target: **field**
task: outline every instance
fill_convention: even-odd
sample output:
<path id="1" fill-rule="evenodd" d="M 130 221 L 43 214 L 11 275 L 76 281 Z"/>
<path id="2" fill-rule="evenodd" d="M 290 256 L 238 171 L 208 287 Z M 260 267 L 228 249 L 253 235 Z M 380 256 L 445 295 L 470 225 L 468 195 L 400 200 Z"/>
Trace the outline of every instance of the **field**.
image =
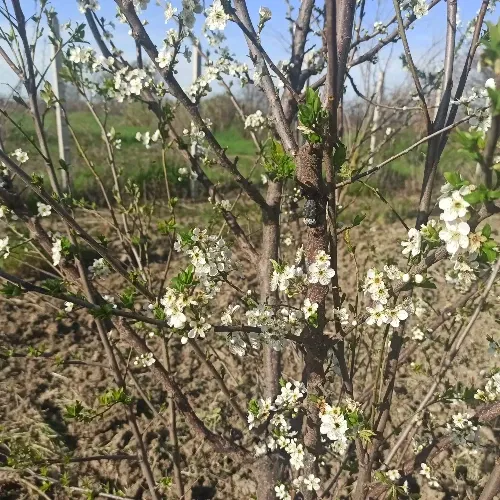
<path id="1" fill-rule="evenodd" d="M 0 377 L 5 382 L 0 397 L 1 437 L 9 436 L 11 449 L 17 442 L 19 457 L 33 452 L 22 447 L 30 441 L 42 456 L 128 454 L 131 459 L 63 463 L 44 467 L 31 475 L 49 483 L 66 472 L 74 499 L 94 491 L 140 499 L 146 488 L 134 455 L 134 443 L 121 405 L 113 407 L 97 420 L 86 424 L 68 419 L 65 408 L 77 400 L 90 407 L 112 384 L 112 377 L 98 339 L 93 318 L 81 310 L 62 315 L 59 301 L 28 295 L 16 299 L 0 298 L 1 343 L 10 348 L 0 351 Z M 422 178 L 423 147 L 395 161 L 367 181 L 371 187 L 379 189 L 385 201 L 367 186 L 348 189 L 340 221 L 349 226 L 356 214 L 366 214 L 366 220 L 351 231 L 349 245 L 355 247 L 356 262 L 345 241 L 341 242 L 339 277 L 343 291 L 356 295 L 356 265 L 362 277 L 369 267 L 383 267 L 385 255 L 398 255 L 402 264 L 400 241 L 407 237 L 399 218 L 411 226 L 414 222 L 415 196 Z M 153 289 L 158 291 L 169 252 L 169 239 L 158 230 L 159 224 L 171 216 L 166 203 L 161 155 L 157 144 L 147 149 L 135 139 L 136 132 L 157 130 L 146 111 L 133 105 L 120 114 L 110 113 L 106 121 L 116 129 L 122 142 L 115 158 L 123 180 L 136 182 L 141 191 L 140 204 L 156 207 L 148 223 L 154 236 L 147 242 Z M 222 455 L 214 455 L 180 418 L 177 430 L 187 499 L 251 499 L 259 483 L 246 464 Z M 169 341 L 167 355 L 162 338 L 156 335 L 148 339 L 148 343 L 156 352 L 169 356 L 175 378 L 209 429 L 228 435 L 242 428 L 206 363 L 174 335 Z M 127 367 L 129 389 L 134 398 L 134 410 L 150 453 L 149 459 L 164 478 L 172 478 L 172 446 L 169 396 L 155 385 L 148 370 L 132 366 L 133 353 L 113 330 L 109 335 L 124 354 L 123 365 Z M 421 343 L 402 372 L 396 391 L 397 397 L 391 428 L 395 434 L 414 410 L 407 400 L 417 401 L 433 379 L 438 346 L 445 342 L 450 331 L 443 327 Z M 230 353 L 223 339 L 213 334 L 212 342 L 201 344 L 203 355 L 216 365 L 233 396 L 244 409 L 261 384 L 257 354 L 242 359 Z M 173 195 L 179 197 L 176 222 L 180 231 L 199 226 L 233 239 L 216 210 L 207 201 L 207 195 L 201 189 L 196 199 L 190 199 L 188 181 L 178 181 L 178 169 L 185 165 L 178 151 L 167 154 L 167 169 Z M 107 235 L 112 251 L 121 252 L 103 200 L 93 175 L 72 144 L 70 170 L 74 199 L 84 198 L 95 205 L 76 209 L 79 218 L 90 233 Z M 485 314 L 477 324 L 444 383 L 454 387 L 456 382 L 480 386 L 478 365 L 484 373 L 495 366 L 495 359 L 489 355 L 486 334 L 496 328 L 493 314 Z M 86 110 L 76 110 L 69 113 L 73 130 L 107 189 L 113 186 L 105 161 L 106 153 L 96 121 Z M 261 176 L 264 172 L 252 142 L 237 122 L 215 134 L 232 159 L 238 155 L 241 171 L 265 190 Z M 235 206 L 234 213 L 258 248 L 261 236 L 259 215 L 225 171 L 214 165 L 206 174 Z M 423 291 L 420 298 L 428 303 L 428 315 L 422 323 L 431 325 L 460 294 L 444 284 L 445 266 L 437 266 L 431 273 L 441 293 Z M 51 267 L 15 250 L 2 266 L 32 281 L 47 277 Z M 0 471 L 0 495 L 1 499 L 41 498 L 40 493 L 26 485 L 26 476 L 13 477 Z M 460 456 L 442 455 L 443 468 L 465 467 L 471 478 L 481 478 L 491 467 L 492 458 L 481 461 L 466 453 Z M 475 165 L 463 158 L 455 144 L 446 151 L 440 166 L 442 172 L 451 167 L 473 176 Z M 381 161 L 410 146 L 417 131 L 410 129 L 377 153 L 375 161 Z M 284 375 L 300 380 L 303 362 L 300 350 L 289 346 L 284 353 Z M 5 148 L 23 147 L 34 158 L 34 150 L 20 132 L 4 121 L 2 132 Z M 385 337 L 361 338 L 360 357 L 374 358 L 387 347 Z M 258 290 L 257 268 L 243 260 L 235 282 Z M 377 380 L 376 365 L 370 361 L 358 377 L 354 393 L 361 397 L 367 386 Z M 226 287 L 212 310 L 215 318 L 234 300 L 234 291 Z M 291 238 L 294 243 L 302 238 L 295 219 L 285 223 L 282 238 Z M 52 115 L 46 117 L 51 154 L 57 155 L 55 127 Z M 21 110 L 16 109 L 9 114 L 31 136 L 34 132 Z M 101 284 L 111 294 L 125 285 L 120 277 L 112 276 Z M 467 491 L 467 480 L 457 476 L 456 484 L 447 484 L 450 490 Z M 172 276 L 186 264 L 173 252 L 171 263 Z M 52 486 L 47 489 L 49 498 L 69 498 L 66 493 Z M 423 487 L 423 499 L 444 498 L 440 492 Z M 491 446 L 495 441 L 495 434 L 488 428 L 482 437 Z M 252 436 L 244 431 L 240 443 L 251 447 Z M 165 498 L 177 498 L 165 479 Z M 29 171 L 41 172 L 41 163 L 27 163 Z M 54 218 L 46 224 L 53 231 L 62 230 Z M 95 256 L 91 253 L 83 256 L 87 266 Z M 292 246 L 286 258 L 293 261 Z M 411 485 L 417 492 L 421 485 Z"/>

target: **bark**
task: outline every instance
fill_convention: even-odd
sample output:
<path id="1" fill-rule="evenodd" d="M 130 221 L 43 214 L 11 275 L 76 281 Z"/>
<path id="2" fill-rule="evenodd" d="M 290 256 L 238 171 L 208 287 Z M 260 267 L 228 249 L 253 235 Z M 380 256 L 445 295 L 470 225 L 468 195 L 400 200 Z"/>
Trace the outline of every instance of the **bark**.
<path id="1" fill-rule="evenodd" d="M 311 396 L 319 397 L 323 396 L 323 387 L 325 376 L 323 365 L 328 350 L 323 347 L 322 340 L 325 321 L 325 299 L 328 292 L 328 287 L 317 284 L 313 284 L 308 287 L 307 297 L 310 301 L 318 304 L 318 320 L 317 327 L 310 326 L 306 328 L 303 334 L 307 339 L 316 341 L 309 344 L 305 350 L 305 366 L 303 374 L 303 380 L 306 385 L 308 398 L 305 404 L 306 415 L 303 422 L 303 436 L 305 451 L 304 475 L 313 474 L 318 477 L 318 463 L 314 458 L 318 456 L 321 446 L 321 442 L 319 430 L 320 424 L 319 407 L 317 403 L 311 400 Z M 297 181 L 300 186 L 307 186 L 308 196 L 314 199 L 318 205 L 317 210 L 317 222 L 314 227 L 308 227 L 306 231 L 305 252 L 307 265 L 312 263 L 319 251 L 327 251 L 328 239 L 326 221 L 326 203 L 325 188 L 322 176 L 322 165 L 323 149 L 321 145 L 305 144 L 300 150 L 297 156 Z M 303 497 L 307 500 L 315 498 L 315 492 L 305 491 Z"/>

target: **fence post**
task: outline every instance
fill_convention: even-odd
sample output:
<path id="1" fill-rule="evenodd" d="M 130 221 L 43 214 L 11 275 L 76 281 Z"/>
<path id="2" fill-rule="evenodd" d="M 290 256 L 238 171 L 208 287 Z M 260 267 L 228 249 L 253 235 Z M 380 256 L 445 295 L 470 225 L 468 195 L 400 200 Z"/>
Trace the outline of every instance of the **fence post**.
<path id="1" fill-rule="evenodd" d="M 59 101 L 65 102 L 65 84 L 60 78 L 60 73 L 62 66 L 62 54 L 59 48 L 56 44 L 51 44 L 51 54 L 53 61 L 53 91 L 57 100 L 55 107 L 56 119 L 56 125 L 58 141 L 59 158 L 67 165 L 70 163 L 70 152 L 69 133 L 66 122 L 63 118 L 62 111 Z M 60 31 L 59 24 L 56 14 L 52 19 L 52 23 L 51 27 L 56 40 L 60 40 Z M 63 169 L 62 172 L 62 184 L 63 190 L 67 192 L 69 189 L 69 172 Z"/>
<path id="2" fill-rule="evenodd" d="M 374 161 L 374 156 L 376 148 L 377 136 L 377 130 L 379 126 L 380 116 L 380 109 L 378 105 L 382 102 L 382 97 L 384 81 L 384 71 L 379 71 L 378 78 L 376 86 L 374 102 L 375 102 L 375 107 L 373 113 L 373 118 L 371 130 L 370 145 L 370 157 L 368 162 L 371 166 Z"/>
<path id="3" fill-rule="evenodd" d="M 193 72 L 192 76 L 194 84 L 201 76 L 201 69 L 202 63 L 201 52 L 199 49 L 199 42 L 197 39 L 193 39 L 193 52 L 192 56 Z M 192 199 L 196 199 L 197 195 L 197 181 L 190 175 L 190 195 Z M 196 158 L 197 154 L 197 145 L 192 143 L 191 148 L 191 155 Z"/>

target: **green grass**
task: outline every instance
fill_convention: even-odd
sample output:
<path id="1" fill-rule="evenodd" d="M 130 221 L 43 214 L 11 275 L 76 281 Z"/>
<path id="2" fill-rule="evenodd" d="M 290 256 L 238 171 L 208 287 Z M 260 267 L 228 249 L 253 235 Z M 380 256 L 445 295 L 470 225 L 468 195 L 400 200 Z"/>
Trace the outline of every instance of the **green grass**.
<path id="1" fill-rule="evenodd" d="M 252 156 L 256 154 L 256 147 L 252 140 L 247 138 L 243 137 L 240 131 L 233 127 L 223 131 L 218 132 L 214 135 L 222 147 L 228 147 L 228 154 L 232 156 L 238 156 L 243 155 Z"/>
<path id="2" fill-rule="evenodd" d="M 149 196 L 157 198 L 164 195 L 164 176 L 159 145 L 154 144 L 147 150 L 135 137 L 137 132 L 153 131 L 157 128 L 152 114 L 139 105 L 133 104 L 123 108 L 123 112 L 119 114 L 110 113 L 107 117 L 107 128 L 114 127 L 118 136 L 121 140 L 121 149 L 115 151 L 115 161 L 124 181 L 129 179 L 135 181 Z M 108 190 L 112 188 L 112 179 L 106 160 L 106 148 L 101 138 L 101 129 L 90 112 L 84 110 L 69 112 L 69 121 L 83 149 Z M 74 142 L 70 140 L 71 145 L 70 160 L 71 168 L 70 173 L 75 198 L 85 198 L 98 204 L 102 204 L 103 198 L 94 176 L 80 156 Z M 238 166 L 243 175 L 249 175 L 254 165 L 255 146 L 251 140 L 243 137 L 236 127 L 216 134 L 223 147 L 227 147 L 227 154 L 232 158 L 238 156 Z M 35 149 L 17 128 L 6 121 L 6 147 L 9 152 L 21 147 L 29 153 L 30 160 L 26 165 L 27 170 L 43 173 L 44 167 Z M 176 196 L 182 197 L 187 195 L 188 187 L 186 180 L 178 181 L 178 169 L 182 166 L 186 166 L 185 159 L 173 148 L 167 155 L 167 171 L 172 193 Z M 236 187 L 236 183 L 228 172 L 219 166 L 215 166 L 207 170 L 208 177 L 223 190 L 231 190 Z M 44 118 L 44 125 L 47 135 L 50 154 L 54 158 L 58 158 L 58 149 L 54 113 L 49 111 Z M 30 115 L 19 110 L 11 112 L 11 117 L 15 120 L 28 136 L 34 139 L 35 131 Z M 253 180 L 260 180 L 260 175 L 256 170 L 253 176 Z M 99 113 L 100 120 L 105 120 L 104 113 Z"/>

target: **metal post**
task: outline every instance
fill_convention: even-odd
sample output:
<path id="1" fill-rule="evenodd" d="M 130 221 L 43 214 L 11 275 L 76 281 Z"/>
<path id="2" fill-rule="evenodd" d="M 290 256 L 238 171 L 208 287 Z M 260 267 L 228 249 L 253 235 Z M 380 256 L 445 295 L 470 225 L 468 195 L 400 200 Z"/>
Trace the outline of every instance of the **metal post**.
<path id="1" fill-rule="evenodd" d="M 199 41 L 195 39 L 193 41 L 193 52 L 192 56 L 193 70 L 193 83 L 195 83 L 197 79 L 201 77 L 201 71 L 202 65 L 201 52 L 199 49 Z M 190 180 L 190 194 L 192 199 L 195 199 L 197 196 L 197 184 L 195 179 L 191 175 Z M 197 152 L 197 148 L 196 144 L 192 144 L 191 149 L 191 155 L 196 158 Z"/>
<path id="2" fill-rule="evenodd" d="M 63 118 L 62 110 L 59 101 L 65 101 L 65 85 L 60 78 L 60 73 L 62 66 L 62 53 L 58 49 L 59 47 L 55 44 L 51 44 L 51 54 L 54 61 L 53 66 L 53 91 L 57 99 L 55 107 L 56 117 L 56 125 L 58 141 L 59 157 L 66 165 L 70 163 L 70 150 L 69 133 L 66 122 Z M 59 24 L 56 14 L 52 19 L 52 29 L 55 39 L 60 41 L 60 33 Z M 62 186 L 65 192 L 69 190 L 69 174 L 66 170 L 62 170 Z"/>

